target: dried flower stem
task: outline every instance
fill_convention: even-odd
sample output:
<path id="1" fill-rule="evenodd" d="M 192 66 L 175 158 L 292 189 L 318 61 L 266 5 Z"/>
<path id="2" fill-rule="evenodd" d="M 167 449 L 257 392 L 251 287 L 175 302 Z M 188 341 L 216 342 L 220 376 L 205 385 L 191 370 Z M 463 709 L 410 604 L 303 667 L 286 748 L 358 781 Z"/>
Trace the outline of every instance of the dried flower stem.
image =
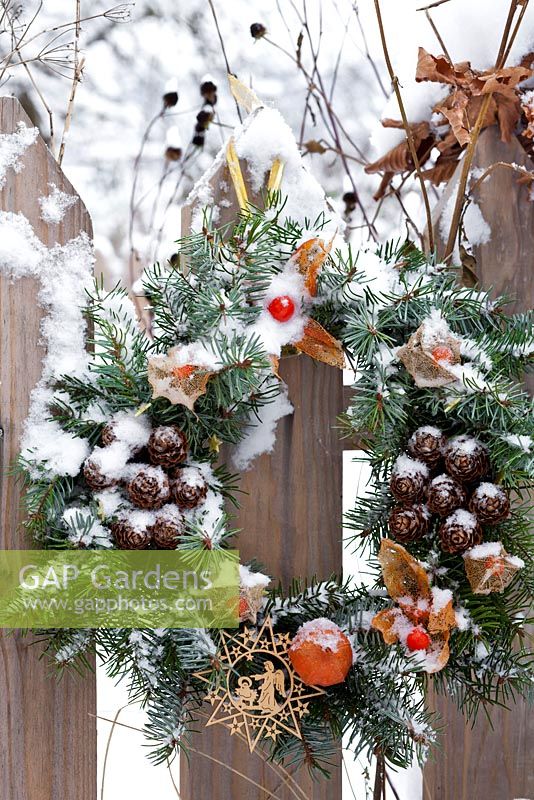
<path id="1" fill-rule="evenodd" d="M 224 40 L 220 29 L 216 12 L 214 5 L 212 0 L 208 0 L 216 28 L 220 43 L 223 56 L 225 62 L 226 70 L 228 74 L 233 74 L 229 63 L 226 51 Z M 236 99 L 235 104 L 239 120 L 242 122 L 242 116 L 240 108 Z"/>
<path id="2" fill-rule="evenodd" d="M 75 97 L 78 84 L 80 81 L 84 63 L 84 59 L 80 60 L 79 53 L 79 44 L 81 28 L 81 0 L 75 0 L 76 4 L 75 17 L 74 56 L 74 71 L 72 85 L 67 106 L 67 111 L 58 156 L 58 164 L 61 168 L 65 152 L 66 140 L 70 127 Z"/>
<path id="3" fill-rule="evenodd" d="M 440 6 L 448 2 L 450 2 L 450 0 L 436 0 L 436 2 L 434 2 L 428 5 L 421 7 L 417 8 L 416 11 L 426 11 L 426 10 Z"/>
<path id="4" fill-rule="evenodd" d="M 430 204 L 416 149 L 412 131 L 408 121 L 400 90 L 398 78 L 395 73 L 391 62 L 385 34 L 379 0 L 374 0 L 375 8 L 380 34 L 386 64 L 397 100 L 399 107 L 411 155 L 418 178 L 420 183 L 427 221 L 429 249 L 432 254 L 434 250 L 434 240 L 432 218 Z"/>

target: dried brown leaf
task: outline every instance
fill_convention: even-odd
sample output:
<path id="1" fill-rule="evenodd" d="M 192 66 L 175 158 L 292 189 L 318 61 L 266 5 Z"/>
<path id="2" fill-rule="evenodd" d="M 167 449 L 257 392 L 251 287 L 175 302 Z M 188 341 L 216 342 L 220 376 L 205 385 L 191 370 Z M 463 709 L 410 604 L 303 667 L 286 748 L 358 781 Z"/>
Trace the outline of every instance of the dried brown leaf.
<path id="1" fill-rule="evenodd" d="M 383 172 L 389 172 L 396 174 L 413 170 L 414 166 L 407 140 L 404 140 L 379 159 L 365 167 L 365 173 L 372 174 Z M 424 163 L 428 158 L 435 141 L 428 122 L 422 121 L 410 126 L 416 150 L 420 163 Z M 402 121 L 399 125 L 393 120 L 387 119 L 382 121 L 383 127 L 396 128 L 403 128 Z"/>
<path id="2" fill-rule="evenodd" d="M 417 82 L 429 81 L 443 83 L 457 86 L 461 85 L 470 79 L 473 73 L 472 73 L 469 62 L 461 62 L 457 64 L 452 64 L 449 59 L 442 55 L 437 57 L 430 54 L 424 48 L 420 47 L 418 53 L 418 60 L 415 77 Z"/>
<path id="3" fill-rule="evenodd" d="M 447 183 L 451 179 L 455 172 L 459 162 L 459 156 L 450 157 L 440 155 L 436 161 L 435 165 L 422 173 L 423 178 L 431 182 L 435 187 L 443 183 Z"/>
<path id="4" fill-rule="evenodd" d="M 532 76 L 532 70 L 520 66 L 504 68 L 496 71 L 486 71 L 475 75 L 470 83 L 470 89 L 473 95 L 496 93 L 511 97 L 515 97 L 515 87 L 521 82 Z"/>

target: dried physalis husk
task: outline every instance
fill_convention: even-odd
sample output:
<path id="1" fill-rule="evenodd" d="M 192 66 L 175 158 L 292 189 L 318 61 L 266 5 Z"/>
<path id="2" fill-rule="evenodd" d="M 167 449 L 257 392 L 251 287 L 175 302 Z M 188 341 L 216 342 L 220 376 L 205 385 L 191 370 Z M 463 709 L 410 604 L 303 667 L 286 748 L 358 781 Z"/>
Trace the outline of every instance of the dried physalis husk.
<path id="1" fill-rule="evenodd" d="M 418 387 L 441 387 L 457 381 L 457 376 L 447 368 L 461 362 L 460 351 L 460 341 L 449 332 L 443 331 L 436 335 L 427 323 L 423 323 L 411 336 L 406 344 L 397 351 L 397 357 L 403 364 L 414 380 Z"/>
<path id="2" fill-rule="evenodd" d="M 304 275 L 305 281 L 305 286 L 310 295 L 314 297 L 317 295 L 317 277 L 320 270 L 327 258 L 332 246 L 332 240 L 326 244 L 322 239 L 314 238 L 304 242 L 297 249 L 291 258 L 291 262 L 295 264 L 300 274 Z"/>
<path id="3" fill-rule="evenodd" d="M 450 630 L 456 625 L 451 593 L 431 588 L 428 575 L 419 563 L 400 545 L 389 539 L 383 539 L 378 558 L 382 567 L 384 582 L 390 596 L 399 603 L 397 607 L 382 610 L 375 615 L 372 621 L 372 627 L 380 631 L 386 644 L 394 644 L 401 639 L 400 631 L 406 630 L 406 625 L 423 626 L 431 639 L 425 669 L 429 674 L 440 670 L 448 663 Z"/>
<path id="4" fill-rule="evenodd" d="M 524 565 L 521 559 L 509 555 L 499 541 L 480 545 L 468 550 L 464 555 L 465 571 L 474 594 L 486 595 L 495 592 L 502 592 L 511 582 L 516 574 Z"/>
<path id="5" fill-rule="evenodd" d="M 388 538 L 382 540 L 378 558 L 382 568 L 383 578 L 389 596 L 396 601 L 407 596 L 417 600 L 430 598 L 430 587 L 427 573 L 415 558 L 409 554 L 405 548 Z"/>
<path id="6" fill-rule="evenodd" d="M 239 618 L 240 622 L 249 622 L 254 625 L 256 624 L 258 612 L 262 609 L 265 593 L 263 588 L 257 587 L 252 588 L 243 588 L 240 590 L 239 607 Z"/>
<path id="7" fill-rule="evenodd" d="M 257 620 L 257 616 L 263 606 L 266 588 L 270 582 L 270 578 L 268 576 L 258 572 L 253 572 L 246 566 L 240 565 L 239 569 L 240 575 L 239 616 L 240 622 L 244 622 L 248 621 L 255 625 Z"/>
<path id="8" fill-rule="evenodd" d="M 170 349 L 166 355 L 156 355 L 148 358 L 148 380 L 153 390 L 152 398 L 165 397 L 174 405 L 184 405 L 190 410 L 194 409 L 195 401 L 206 392 L 208 381 L 215 373 L 201 366 L 179 363 L 178 354 L 181 348 L 177 346 Z"/>
<path id="9" fill-rule="evenodd" d="M 304 329 L 304 335 L 300 341 L 295 344 L 295 348 L 301 352 L 310 356 L 316 360 L 341 369 L 345 368 L 345 359 L 341 343 L 330 334 L 315 320 L 309 319 L 306 323 Z"/>
<path id="10" fill-rule="evenodd" d="M 430 607 L 430 611 L 427 628 L 432 637 L 440 633 L 448 639 L 450 629 L 456 627 L 456 617 L 453 605 L 452 593 L 447 592 L 448 597 L 445 602 L 438 603 L 436 595 L 445 594 L 438 589 L 434 589 L 432 595 L 432 601 Z"/>

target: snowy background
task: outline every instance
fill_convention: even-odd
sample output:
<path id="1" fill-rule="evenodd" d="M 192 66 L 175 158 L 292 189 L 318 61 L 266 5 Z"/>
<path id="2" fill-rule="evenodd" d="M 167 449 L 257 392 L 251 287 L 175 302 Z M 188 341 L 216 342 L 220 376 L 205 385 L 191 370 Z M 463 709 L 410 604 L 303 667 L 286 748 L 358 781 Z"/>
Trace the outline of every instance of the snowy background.
<path id="1" fill-rule="evenodd" d="M 83 80 L 77 89 L 70 129 L 65 139 L 64 169 L 92 214 L 99 267 L 108 283 L 135 278 L 151 260 L 168 258 L 180 233 L 180 206 L 239 118 L 226 81 L 226 65 L 266 103 L 278 108 L 291 127 L 305 155 L 307 165 L 324 186 L 339 214 L 346 216 L 351 241 L 366 244 L 371 233 L 379 239 L 405 236 L 407 214 L 418 231 L 425 227 L 419 192 L 413 176 L 399 186 L 399 192 L 378 205 L 373 199 L 381 178 L 364 173 L 364 167 L 403 139 L 403 131 L 382 128 L 380 118 L 400 118 L 396 101 L 390 98 L 390 82 L 385 69 L 372 0 L 232 0 L 231 4 L 215 0 L 218 32 L 210 3 L 205 0 L 138 0 L 130 9 L 87 0 L 81 3 L 82 22 L 78 58 L 85 58 Z M 444 94 L 443 86 L 433 83 L 415 84 L 414 77 L 418 45 L 439 54 L 443 43 L 454 61 L 470 60 L 478 70 L 494 63 L 509 4 L 503 0 L 451 0 L 431 9 L 431 20 L 419 9 L 424 0 L 381 0 L 392 64 L 399 76 L 409 121 L 431 120 L 431 108 Z M 0 92 L 18 96 L 56 155 L 59 151 L 72 84 L 73 28 L 76 0 L 46 0 L 23 47 L 24 64 L 0 62 Z M 166 768 L 154 769 L 144 757 L 141 710 L 129 708 L 120 712 L 119 721 L 130 727 L 116 727 L 109 743 L 109 722 L 99 722 L 99 781 L 107 764 L 101 800 L 127 796 L 133 800 L 150 795 L 166 800 L 178 795 Z M 217 87 L 216 115 L 207 130 L 203 149 L 191 144 L 196 117 L 204 105 L 198 89 L 208 74 Z M 125 693 L 100 674 L 98 715 L 112 720 L 126 700 Z M 345 797 L 368 798 L 370 789 L 363 776 L 368 765 L 353 762 L 346 753 Z M 517 63 L 521 55 L 534 49 L 534 7 L 530 5 L 508 63 Z M 352 454 L 346 452 L 344 504 L 350 508 L 355 494 L 365 486 L 366 474 L 350 462 Z M 422 794 L 419 770 L 392 777 L 401 800 L 418 800 Z M 39 2 L 10 3 L 22 25 L 39 9 Z M 178 104 L 162 113 L 162 95 L 170 90 L 179 92 Z M 365 567 L 346 552 L 344 569 L 358 577 Z M 248 30 L 252 22 L 265 25 L 268 37 L 255 41 Z M 342 196 L 351 190 L 357 194 L 361 205 L 347 212 Z M 56 197 L 42 210 L 53 217 L 62 201 Z M 164 158 L 169 147 L 183 152 L 177 162 Z M 431 201 L 436 203 L 440 193 L 432 188 Z"/>

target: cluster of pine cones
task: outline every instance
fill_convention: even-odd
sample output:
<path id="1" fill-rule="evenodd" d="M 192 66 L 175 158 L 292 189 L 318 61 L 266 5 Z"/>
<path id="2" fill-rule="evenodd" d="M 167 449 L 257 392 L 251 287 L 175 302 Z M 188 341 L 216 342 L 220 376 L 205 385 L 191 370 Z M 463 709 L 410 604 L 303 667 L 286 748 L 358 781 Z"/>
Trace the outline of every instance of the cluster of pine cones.
<path id="1" fill-rule="evenodd" d="M 120 487 L 134 508 L 120 513 L 109 526 L 118 547 L 122 549 L 145 549 L 151 544 L 160 549 L 175 549 L 185 529 L 184 512 L 200 505 L 206 498 L 208 486 L 200 470 L 185 464 L 188 456 L 188 443 L 185 435 L 177 426 L 158 426 L 151 431 L 147 446 L 133 450 L 132 456 L 136 461 L 127 464 L 124 477 L 120 479 L 108 477 L 91 456 L 84 462 L 83 472 L 86 483 L 96 493 L 111 488 Z M 113 422 L 103 428 L 101 438 L 103 448 L 107 448 L 116 441 Z"/>
<path id="2" fill-rule="evenodd" d="M 406 453 L 397 459 L 390 481 L 390 489 L 398 504 L 392 510 L 389 517 L 389 530 L 394 539 L 402 543 L 411 543 L 423 537 L 428 531 L 433 514 L 442 519 L 439 529 L 440 546 L 444 552 L 455 554 L 462 553 L 483 541 L 482 525 L 493 525 L 505 519 L 510 514 L 510 503 L 506 491 L 496 484 L 483 480 L 491 471 L 487 448 L 476 438 L 464 434 L 448 440 L 437 427 L 425 426 L 416 430 L 409 440 Z"/>

